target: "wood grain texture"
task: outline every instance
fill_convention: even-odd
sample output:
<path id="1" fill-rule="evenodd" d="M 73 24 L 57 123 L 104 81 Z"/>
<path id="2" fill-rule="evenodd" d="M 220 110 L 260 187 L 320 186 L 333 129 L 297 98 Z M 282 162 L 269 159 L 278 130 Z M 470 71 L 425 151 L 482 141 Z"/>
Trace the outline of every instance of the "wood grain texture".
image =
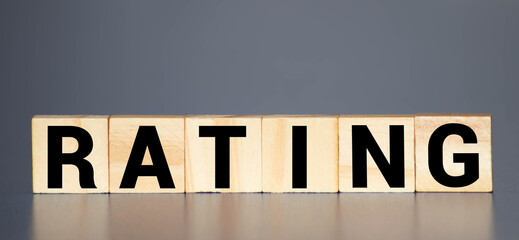
<path id="1" fill-rule="evenodd" d="M 337 116 L 272 115 L 263 117 L 262 124 L 262 179 L 264 192 L 338 192 L 338 123 Z M 293 188 L 292 176 L 293 172 L 292 167 L 292 163 L 293 159 L 292 150 L 293 139 L 292 138 L 293 126 L 306 126 L 307 136 L 307 188 Z"/>
<path id="2" fill-rule="evenodd" d="M 109 133 L 110 141 L 110 161 L 110 193 L 183 193 L 185 185 L 184 182 L 184 116 L 111 116 Z M 175 188 L 160 188 L 157 177 L 153 176 L 139 176 L 134 189 L 120 188 L 121 183 L 138 130 L 140 126 L 155 126 L 158 134 L 171 176 L 174 182 Z M 149 151 L 147 148 L 142 165 L 153 165 Z"/>
<path id="3" fill-rule="evenodd" d="M 261 116 L 200 115 L 202 116 L 190 116 L 186 117 L 186 181 L 186 192 L 261 192 Z M 199 137 L 199 126 L 246 126 L 246 137 L 234 137 L 230 138 L 230 188 L 215 188 L 215 138 L 209 137 Z"/>
<path id="4" fill-rule="evenodd" d="M 35 115 L 32 120 L 33 183 L 33 193 L 107 193 L 109 189 L 108 184 L 109 179 L 108 172 L 108 116 L 76 115 L 64 115 L 60 116 L 50 115 Z M 94 181 L 96 188 L 81 188 L 79 181 L 79 172 L 76 166 L 68 164 L 62 165 L 63 177 L 63 181 L 62 188 L 48 188 L 48 126 L 74 126 L 84 128 L 90 135 L 93 142 L 93 147 L 91 152 L 86 158 L 92 166 L 94 171 Z M 74 153 L 78 148 L 78 141 L 72 138 L 66 137 L 63 140 L 63 153 Z"/>
<path id="5" fill-rule="evenodd" d="M 415 116 L 416 152 L 416 190 L 420 192 L 492 192 L 492 167 L 491 144 L 491 116 L 488 114 L 422 114 Z M 446 173 L 452 176 L 459 176 L 465 173 L 464 163 L 453 163 L 453 153 L 475 153 L 479 154 L 479 178 L 473 183 L 465 187 L 447 187 L 437 182 L 432 176 L 429 169 L 428 158 L 428 146 L 431 135 L 438 127 L 449 123 L 457 123 L 465 125 L 469 127 L 475 132 L 477 139 L 477 144 L 464 144 L 460 136 L 454 135 L 448 136 L 443 143 L 443 163 Z"/>
<path id="6" fill-rule="evenodd" d="M 415 192 L 415 187 L 414 145 L 414 117 L 410 115 L 365 115 L 353 116 L 341 115 L 339 118 L 339 192 Z M 405 188 L 391 188 L 388 184 L 368 150 L 367 159 L 367 188 L 353 188 L 352 161 L 352 125 L 366 125 L 374 138 L 385 157 L 390 161 L 389 156 L 389 131 L 390 125 L 404 125 L 404 155 L 405 177 Z"/>

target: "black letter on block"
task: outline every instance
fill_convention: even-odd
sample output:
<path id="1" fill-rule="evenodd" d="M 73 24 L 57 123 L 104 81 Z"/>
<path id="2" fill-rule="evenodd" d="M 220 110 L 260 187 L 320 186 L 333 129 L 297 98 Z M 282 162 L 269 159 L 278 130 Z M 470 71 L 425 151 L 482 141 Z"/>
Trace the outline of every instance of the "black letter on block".
<path id="1" fill-rule="evenodd" d="M 390 163 L 385 157 L 366 125 L 354 125 L 352 128 L 352 157 L 353 179 L 353 188 L 367 188 L 367 149 L 391 188 L 401 188 L 405 187 L 404 149 L 404 125 L 392 125 L 389 127 L 390 137 Z"/>
<path id="2" fill-rule="evenodd" d="M 120 188 L 135 188 L 138 176 L 156 176 L 159 184 L 160 188 L 175 188 L 175 187 L 160 141 L 157 131 L 155 126 L 140 126 L 137 133 L 121 183 Z M 153 164 L 154 165 L 142 165 L 143 160 L 147 147 Z"/>
<path id="3" fill-rule="evenodd" d="M 230 137 L 246 137 L 246 126 L 199 126 L 199 137 L 215 137 L 215 188 L 230 188 Z"/>
<path id="4" fill-rule="evenodd" d="M 307 126 L 293 126 L 292 129 L 292 188 L 307 188 Z"/>
<path id="5" fill-rule="evenodd" d="M 48 188 L 62 188 L 62 164 L 68 164 L 75 165 L 79 171 L 79 180 L 81 188 L 96 188 L 94 181 L 94 171 L 92 165 L 84 158 L 89 155 L 93 148 L 93 142 L 89 133 L 82 128 L 73 126 L 48 126 Z M 78 148 L 76 152 L 72 153 L 63 153 L 62 150 L 63 143 L 62 142 L 63 137 L 71 137 L 76 139 L 78 143 Z"/>
<path id="6" fill-rule="evenodd" d="M 448 187 L 462 187 L 467 186 L 475 182 L 479 177 L 479 157 L 478 153 L 453 153 L 453 163 L 465 163 L 465 173 L 460 176 L 451 176 L 445 172 L 443 164 L 443 144 L 445 139 L 450 135 L 458 135 L 462 138 L 464 143 L 469 143 L 473 144 L 477 143 L 477 136 L 471 128 L 465 125 L 456 123 L 452 123 L 443 125 L 436 129 L 431 136 L 428 147 L 428 161 L 431 174 L 436 181 L 441 184 Z"/>

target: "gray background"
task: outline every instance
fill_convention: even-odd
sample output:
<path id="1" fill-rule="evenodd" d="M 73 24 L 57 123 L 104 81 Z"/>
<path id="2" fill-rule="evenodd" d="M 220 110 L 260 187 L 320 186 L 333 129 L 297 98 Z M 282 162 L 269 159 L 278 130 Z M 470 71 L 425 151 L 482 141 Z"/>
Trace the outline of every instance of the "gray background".
<path id="1" fill-rule="evenodd" d="M 294 195 L 241 195 L 231 196 L 209 195 L 193 200 L 193 196 L 177 195 L 171 198 L 186 204 L 207 199 L 207 206 L 216 201 L 218 206 L 234 201 L 267 205 L 265 198 L 274 198 L 280 208 L 290 212 L 290 201 L 302 201 L 309 206 L 318 205 L 320 201 L 331 201 L 340 206 L 351 204 L 345 198 L 361 202 L 368 200 L 388 202 L 407 197 L 418 209 L 423 199 L 448 198 L 457 198 L 474 198 L 490 208 L 490 236 L 508 238 L 519 236 L 518 184 L 519 152 L 517 145 L 518 128 L 519 32 L 519 1 L 440 0 L 430 1 L 373 0 L 361 1 L 224 1 L 47 1 L 1 0 L 0 6 L 0 104 L 2 112 L 0 145 L 2 166 L 0 170 L 0 232 L 7 238 L 45 238 L 39 229 L 38 207 L 60 213 L 60 206 L 81 204 L 87 212 L 98 207 L 97 201 L 110 212 L 107 237 L 120 238 L 115 232 L 131 231 L 133 225 L 113 220 L 114 203 L 155 201 L 159 206 L 165 195 L 32 196 L 30 118 L 36 114 L 408 114 L 428 112 L 441 113 L 492 113 L 494 193 L 490 195 L 397 195 L 309 195 L 294 199 Z M 245 236 L 295 237 L 306 229 L 290 230 L 290 226 L 276 230 L 260 224 L 264 231 L 252 231 Z M 57 224 L 71 222 L 65 215 L 43 218 Z M 49 237 L 66 236 L 63 231 L 51 232 Z M 419 230 L 412 238 L 424 237 Z M 154 216 L 144 211 L 143 216 Z M 248 216 L 250 212 L 238 212 Z"/>

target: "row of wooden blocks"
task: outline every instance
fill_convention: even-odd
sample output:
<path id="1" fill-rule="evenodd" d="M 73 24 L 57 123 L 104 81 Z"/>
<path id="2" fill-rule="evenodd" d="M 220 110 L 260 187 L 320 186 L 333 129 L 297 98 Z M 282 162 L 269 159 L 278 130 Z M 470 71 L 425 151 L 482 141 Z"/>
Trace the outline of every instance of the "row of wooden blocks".
<path id="1" fill-rule="evenodd" d="M 34 116 L 32 121 L 33 171 L 33 192 L 38 193 L 155 193 L 214 192 L 459 192 L 492 192 L 491 133 L 491 116 L 487 114 L 419 114 L 413 115 L 268 115 L 261 116 L 243 115 L 146 116 Z"/>

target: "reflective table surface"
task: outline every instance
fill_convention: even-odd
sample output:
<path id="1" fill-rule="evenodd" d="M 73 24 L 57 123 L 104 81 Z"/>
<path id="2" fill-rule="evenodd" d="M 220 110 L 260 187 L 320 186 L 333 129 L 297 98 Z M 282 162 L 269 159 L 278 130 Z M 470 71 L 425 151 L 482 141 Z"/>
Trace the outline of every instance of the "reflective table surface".
<path id="1" fill-rule="evenodd" d="M 342 193 L 338 194 L 92 194 L 88 195 L 72 194 L 25 194 L 2 196 L 1 224 L 3 239 L 477 239 L 512 238 L 519 236 L 519 211 L 515 204 L 519 202 L 518 194 L 463 193 L 353 194 Z"/>

